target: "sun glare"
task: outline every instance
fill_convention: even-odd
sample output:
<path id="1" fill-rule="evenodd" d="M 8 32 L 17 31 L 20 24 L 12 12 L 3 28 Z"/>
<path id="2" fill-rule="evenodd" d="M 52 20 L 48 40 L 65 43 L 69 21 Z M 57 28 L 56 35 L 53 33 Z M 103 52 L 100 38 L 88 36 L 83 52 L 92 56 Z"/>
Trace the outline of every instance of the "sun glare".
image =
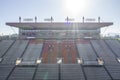
<path id="1" fill-rule="evenodd" d="M 64 7 L 68 14 L 69 12 L 70 15 L 77 16 L 78 16 L 80 12 L 83 12 L 86 8 L 88 1 L 89 0 L 64 0 Z"/>

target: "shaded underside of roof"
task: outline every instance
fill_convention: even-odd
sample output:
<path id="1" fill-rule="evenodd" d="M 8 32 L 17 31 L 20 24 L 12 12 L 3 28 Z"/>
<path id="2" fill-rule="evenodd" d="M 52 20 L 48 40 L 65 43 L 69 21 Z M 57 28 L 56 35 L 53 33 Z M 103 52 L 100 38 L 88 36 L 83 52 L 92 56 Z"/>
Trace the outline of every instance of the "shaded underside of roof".
<path id="1" fill-rule="evenodd" d="M 93 30 L 100 29 L 100 28 L 112 25 L 114 24 L 111 22 L 98 22 L 100 23 L 96 22 L 87 22 L 83 23 L 77 22 L 54 22 L 50 23 L 40 22 L 33 23 L 27 22 L 7 22 L 6 25 L 19 28 L 23 29 L 27 28 L 28 29 L 33 29 L 48 30 Z"/>

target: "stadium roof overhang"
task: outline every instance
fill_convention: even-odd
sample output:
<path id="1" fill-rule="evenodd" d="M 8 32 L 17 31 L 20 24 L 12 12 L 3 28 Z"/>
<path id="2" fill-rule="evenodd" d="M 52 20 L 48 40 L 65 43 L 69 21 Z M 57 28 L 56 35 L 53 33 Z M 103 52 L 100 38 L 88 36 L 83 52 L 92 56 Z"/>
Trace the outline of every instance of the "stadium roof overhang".
<path id="1" fill-rule="evenodd" d="M 111 22 L 87 22 L 83 23 L 77 22 L 51 22 L 53 23 L 47 22 L 35 22 L 37 23 L 29 22 L 7 22 L 6 25 L 13 27 L 14 27 L 22 29 L 33 29 L 48 30 L 93 30 L 100 29 L 100 28 L 112 25 L 114 24 Z"/>

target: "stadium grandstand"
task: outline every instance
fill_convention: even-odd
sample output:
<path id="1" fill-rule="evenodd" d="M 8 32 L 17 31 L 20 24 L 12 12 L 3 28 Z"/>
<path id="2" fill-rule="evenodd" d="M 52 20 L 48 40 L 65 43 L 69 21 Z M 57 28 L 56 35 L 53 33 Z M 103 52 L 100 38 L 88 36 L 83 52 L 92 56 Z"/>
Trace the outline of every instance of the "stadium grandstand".
<path id="1" fill-rule="evenodd" d="M 0 42 L 0 80 L 120 80 L 120 41 L 115 39 L 106 39 L 100 38 L 100 29 L 107 26 L 113 25 L 113 23 L 111 22 L 99 22 L 101 21 L 95 22 L 36 22 L 38 21 L 32 22 L 24 22 L 20 21 L 18 22 L 7 22 L 6 25 L 13 27 L 15 27 L 19 29 L 19 38 L 14 40 L 3 40 L 3 38 Z"/>

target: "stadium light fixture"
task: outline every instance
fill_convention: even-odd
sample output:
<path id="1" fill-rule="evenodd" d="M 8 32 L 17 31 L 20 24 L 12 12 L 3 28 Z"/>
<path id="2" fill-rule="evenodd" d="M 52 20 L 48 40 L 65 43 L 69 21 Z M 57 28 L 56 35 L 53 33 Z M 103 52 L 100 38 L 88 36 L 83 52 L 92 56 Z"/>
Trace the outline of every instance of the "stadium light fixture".
<path id="1" fill-rule="evenodd" d="M 23 21 L 28 21 L 26 22 L 33 21 L 33 18 L 24 18 Z"/>
<path id="2" fill-rule="evenodd" d="M 70 18 L 67 16 L 68 17 L 64 20 L 68 22 L 67 23 L 70 21 L 74 21 L 74 18 Z"/>
<path id="3" fill-rule="evenodd" d="M 50 17 L 52 18 L 45 18 L 44 21 L 50 21 L 52 23 L 54 20 L 52 16 Z"/>
<path id="4" fill-rule="evenodd" d="M 86 21 L 91 21 L 89 22 L 93 21 L 97 21 L 96 20 L 95 18 L 86 18 Z"/>
<path id="5" fill-rule="evenodd" d="M 16 63 L 16 65 L 19 65 L 22 61 L 22 59 L 21 58 L 17 58 Z"/>
<path id="6" fill-rule="evenodd" d="M 36 64 L 38 64 L 42 63 L 42 58 L 38 58 L 36 61 Z"/>
<path id="7" fill-rule="evenodd" d="M 98 58 L 97 61 L 98 59 L 98 64 L 101 65 L 105 64 L 103 63 L 105 62 L 101 59 L 103 58 Z"/>
<path id="8" fill-rule="evenodd" d="M 77 60 L 78 64 L 82 64 L 83 62 L 82 58 L 77 58 Z"/>

